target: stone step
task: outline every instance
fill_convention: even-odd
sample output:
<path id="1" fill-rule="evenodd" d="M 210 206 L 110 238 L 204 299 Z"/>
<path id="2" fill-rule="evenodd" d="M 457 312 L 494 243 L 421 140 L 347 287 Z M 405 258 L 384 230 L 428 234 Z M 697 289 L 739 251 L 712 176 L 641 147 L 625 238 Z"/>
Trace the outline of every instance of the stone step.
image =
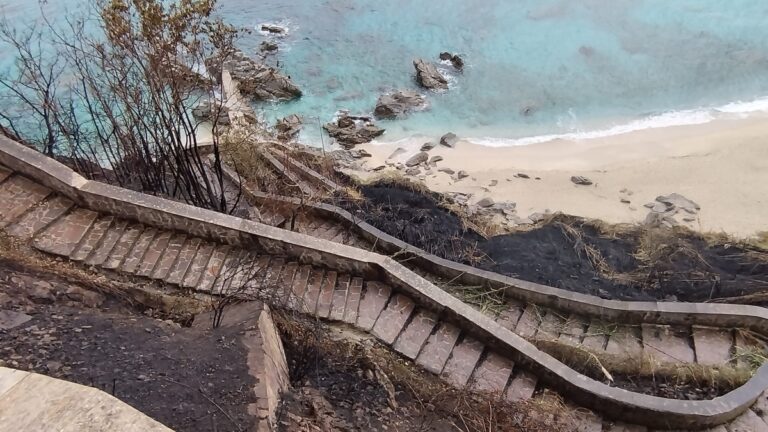
<path id="1" fill-rule="evenodd" d="M 508 302 L 506 307 L 498 316 L 496 320 L 501 326 L 514 332 L 518 322 L 523 314 L 524 306 L 518 303 L 514 302 Z"/>
<path id="2" fill-rule="evenodd" d="M 426 343 L 437 323 L 437 315 L 428 310 L 423 309 L 418 311 L 414 317 L 406 326 L 405 330 L 401 332 L 393 346 L 396 351 L 412 360 L 415 360 L 422 348 Z"/>
<path id="3" fill-rule="evenodd" d="M 512 402 L 516 402 L 530 399 L 533 395 L 537 386 L 538 378 L 534 375 L 526 371 L 520 371 L 512 378 L 504 396 L 507 401 Z"/>
<path id="4" fill-rule="evenodd" d="M 169 231 L 161 231 L 155 236 L 149 245 L 138 267 L 136 274 L 145 277 L 151 277 L 152 273 L 168 246 L 174 234 Z"/>
<path id="5" fill-rule="evenodd" d="M 76 249 L 88 230 L 98 217 L 98 213 L 82 208 L 76 208 L 55 221 L 47 228 L 36 236 L 33 243 L 36 248 L 42 251 L 53 254 L 63 256 L 69 256 Z"/>
<path id="6" fill-rule="evenodd" d="M 84 259 L 86 264 L 91 265 L 100 265 L 105 262 L 127 228 L 128 222 L 123 220 L 114 220 L 108 228 L 106 232 L 97 243 L 94 250 Z M 106 223 L 106 217 L 100 221 L 100 227 L 102 223 Z M 87 248 L 89 246 L 83 243 L 83 248 Z M 98 234 L 95 227 L 94 231 L 94 235 Z M 89 236 L 88 242 L 92 241 Z"/>
<path id="7" fill-rule="evenodd" d="M 316 315 L 317 305 L 322 287 L 322 283 L 324 278 L 324 270 L 313 268 L 310 273 L 307 288 L 303 298 L 303 304 L 305 313 L 312 315 Z"/>
<path id="8" fill-rule="evenodd" d="M 460 333 L 460 329 L 450 323 L 442 322 L 437 325 L 435 331 L 428 339 L 426 344 L 416 359 L 416 363 L 428 371 L 438 375 L 441 374 L 450 355 L 458 339 Z"/>
<path id="9" fill-rule="evenodd" d="M 312 269 L 311 265 L 302 265 L 298 270 L 291 286 L 291 292 L 287 304 L 288 309 L 303 311 L 304 309 L 303 299 L 308 287 L 309 279 Z"/>
<path id="10" fill-rule="evenodd" d="M 618 423 L 609 424 L 604 427 L 603 432 L 647 432 L 648 430 L 647 428 L 642 426 L 632 425 L 620 422 L 616 422 Z M 722 432 L 727 432 L 724 427 Z"/>
<path id="11" fill-rule="evenodd" d="M 290 262 L 285 264 L 280 275 L 278 289 L 275 291 L 277 304 L 287 305 L 292 291 L 293 283 L 299 268 L 299 264 L 296 262 Z"/>
<path id="12" fill-rule="evenodd" d="M 351 280 L 350 274 L 343 274 L 338 277 L 336 286 L 333 293 L 331 308 L 329 316 L 329 319 L 336 321 L 341 321 L 344 319 L 346 303 Z"/>
<path id="13" fill-rule="evenodd" d="M 69 199 L 61 195 L 54 195 L 47 198 L 21 217 L 18 221 L 10 225 L 6 230 L 10 235 L 21 238 L 26 240 L 30 239 L 57 219 L 62 216 L 73 207 L 74 203 Z"/>
<path id="14" fill-rule="evenodd" d="M 257 256 L 252 262 L 245 282 L 247 286 L 245 292 L 248 296 L 257 296 L 262 294 L 264 281 L 265 279 L 267 270 L 272 260 L 272 257 L 268 255 Z"/>
<path id="15" fill-rule="evenodd" d="M 483 358 L 472 375 L 471 385 L 473 390 L 501 394 L 505 389 L 513 370 L 514 365 L 513 361 L 495 352 L 488 352 L 484 359 Z"/>
<path id="16" fill-rule="evenodd" d="M 117 242 L 107 258 L 101 265 L 102 268 L 109 269 L 118 269 L 133 248 L 139 237 L 144 230 L 144 226 L 139 224 L 134 224 L 127 227 L 120 238 Z"/>
<path id="17" fill-rule="evenodd" d="M 69 257 L 72 260 L 80 262 L 86 260 L 89 256 L 99 245 L 103 237 L 114 222 L 114 218 L 110 216 L 98 218 L 92 225 L 78 246 Z"/>
<path id="18" fill-rule="evenodd" d="M 0 184 L 0 203 L 4 203 L 0 208 L 0 228 L 3 228 L 18 220 L 24 214 L 48 196 L 51 191 L 47 188 L 26 178 L 19 175 L 12 175 Z"/>
<path id="19" fill-rule="evenodd" d="M 541 323 L 541 319 L 539 309 L 534 305 L 528 304 L 524 310 L 515 328 L 515 332 L 522 337 L 530 339 L 534 338 Z"/>
<path id="20" fill-rule="evenodd" d="M 200 245 L 182 281 L 181 286 L 185 288 L 196 288 L 206 268 L 215 248 L 214 244 L 205 242 Z"/>
<path id="21" fill-rule="evenodd" d="M 212 293 L 217 295 L 227 293 L 231 284 L 232 280 L 235 276 L 237 272 L 242 271 L 240 268 L 242 258 L 244 251 L 241 249 L 235 248 L 231 248 L 225 258 L 220 271 L 211 290 Z"/>
<path id="22" fill-rule="evenodd" d="M 635 326 L 618 326 L 614 332 L 609 335 L 605 351 L 606 353 L 624 358 L 640 358 L 643 353 L 643 345 L 641 341 L 641 331 L 639 327 Z"/>
<path id="23" fill-rule="evenodd" d="M 558 339 L 562 343 L 573 346 L 580 346 L 583 338 L 588 327 L 586 323 L 579 318 L 573 316 L 568 318 L 562 326 L 562 330 Z"/>
<path id="24" fill-rule="evenodd" d="M 334 292 L 338 275 L 336 271 L 327 271 L 320 292 L 317 304 L 316 315 L 321 318 L 328 318 L 330 314 Z"/>
<path id="25" fill-rule="evenodd" d="M 180 250 L 177 257 L 166 278 L 164 279 L 166 283 L 173 285 L 180 285 L 182 282 L 202 241 L 200 238 L 188 238 Z"/>
<path id="26" fill-rule="evenodd" d="M 187 236 L 183 234 L 174 234 L 169 241 L 167 246 L 160 256 L 160 257 L 151 274 L 151 279 L 163 280 L 168 276 L 181 250 L 186 242 Z"/>
<path id="27" fill-rule="evenodd" d="M 751 410 L 747 410 L 746 412 L 727 425 L 726 429 L 730 432 L 768 432 L 768 424 L 757 414 Z"/>
<path id="28" fill-rule="evenodd" d="M 551 310 L 544 310 L 541 319 L 541 323 L 535 337 L 536 340 L 554 341 L 559 339 L 560 334 L 564 327 L 565 320 L 553 311 Z"/>
<path id="29" fill-rule="evenodd" d="M 413 300 L 401 294 L 394 294 L 378 318 L 372 330 L 374 335 L 389 345 L 393 344 L 406 325 L 415 307 Z"/>
<path id="30" fill-rule="evenodd" d="M 345 307 L 344 317 L 343 321 L 349 324 L 355 324 L 358 316 L 359 306 L 362 297 L 363 285 L 363 279 L 355 277 L 351 279 L 349 290 Z"/>
<path id="31" fill-rule="evenodd" d="M 470 336 L 465 336 L 453 349 L 452 353 L 445 366 L 441 375 L 450 383 L 456 387 L 462 388 L 468 385 L 470 378 L 478 363 L 484 350 L 484 345 L 480 342 Z"/>
<path id="32" fill-rule="evenodd" d="M 588 325 L 583 337 L 581 344 L 583 348 L 596 353 L 600 353 L 605 351 L 609 334 L 611 330 L 605 323 L 594 321 Z"/>
<path id="33" fill-rule="evenodd" d="M 196 288 L 200 291 L 207 292 L 211 291 L 215 283 L 218 276 L 223 268 L 223 264 L 231 248 L 227 245 L 220 245 L 215 248 L 207 265 L 202 274 L 199 282 Z"/>
<path id="34" fill-rule="evenodd" d="M 129 273 L 133 274 L 137 272 L 142 261 L 154 238 L 157 234 L 157 230 L 153 228 L 149 228 L 141 233 L 135 243 L 133 248 L 126 257 L 121 268 L 123 272 Z"/>
<path id="35" fill-rule="evenodd" d="M 696 359 L 690 332 L 686 329 L 676 328 L 670 326 L 652 325 L 644 324 L 641 326 L 642 332 L 642 342 L 645 355 L 660 363 L 675 363 L 694 364 Z"/>
<path id="36" fill-rule="evenodd" d="M 727 330 L 693 326 L 692 330 L 693 340 L 697 363 L 710 366 L 724 365 L 728 364 L 732 357 L 732 350 L 734 342 L 732 332 Z"/>
<path id="37" fill-rule="evenodd" d="M 356 325 L 363 330 L 370 332 L 373 328 L 381 312 L 387 304 L 391 295 L 391 287 L 378 282 L 369 281 L 365 283 L 365 290 L 359 306 L 358 317 Z"/>
<path id="38" fill-rule="evenodd" d="M 282 293 L 280 282 L 281 282 L 281 275 L 286 264 L 286 260 L 281 257 L 272 259 L 264 271 L 262 277 L 263 283 L 260 284 L 260 289 L 266 294 L 273 298 L 278 298 Z"/>

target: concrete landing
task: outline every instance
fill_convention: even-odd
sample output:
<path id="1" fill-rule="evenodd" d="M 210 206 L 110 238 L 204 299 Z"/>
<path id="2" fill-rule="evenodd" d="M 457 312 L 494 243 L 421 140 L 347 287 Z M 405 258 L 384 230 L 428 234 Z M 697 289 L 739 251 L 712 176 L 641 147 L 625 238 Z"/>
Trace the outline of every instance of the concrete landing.
<path id="1" fill-rule="evenodd" d="M 141 432 L 173 432 L 170 429 L 110 395 L 97 389 L 37 374 L 0 367 L 0 432 L 45 432 L 49 431 L 68 432 L 104 431 Z"/>

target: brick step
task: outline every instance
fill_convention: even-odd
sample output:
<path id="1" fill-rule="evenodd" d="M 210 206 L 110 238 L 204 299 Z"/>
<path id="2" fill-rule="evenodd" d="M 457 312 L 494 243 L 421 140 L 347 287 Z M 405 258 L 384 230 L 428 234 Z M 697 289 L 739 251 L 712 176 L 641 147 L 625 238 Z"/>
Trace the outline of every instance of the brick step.
<path id="1" fill-rule="evenodd" d="M 25 214 L 17 221 L 7 227 L 7 232 L 11 235 L 24 239 L 30 239 L 48 226 L 72 208 L 74 204 L 71 200 L 60 195 L 53 195 L 45 199 Z"/>
<path id="2" fill-rule="evenodd" d="M 56 255 L 67 256 L 71 255 L 79 245 L 92 225 L 98 218 L 98 213 L 82 208 L 74 208 L 54 221 L 34 238 L 33 245 L 39 250 Z"/>
<path id="3" fill-rule="evenodd" d="M 9 175 L 0 185 L 0 202 L 4 204 L 0 208 L 0 228 L 3 228 L 17 221 L 28 211 L 48 196 L 51 191 L 47 188 L 24 177 L 16 174 Z"/>

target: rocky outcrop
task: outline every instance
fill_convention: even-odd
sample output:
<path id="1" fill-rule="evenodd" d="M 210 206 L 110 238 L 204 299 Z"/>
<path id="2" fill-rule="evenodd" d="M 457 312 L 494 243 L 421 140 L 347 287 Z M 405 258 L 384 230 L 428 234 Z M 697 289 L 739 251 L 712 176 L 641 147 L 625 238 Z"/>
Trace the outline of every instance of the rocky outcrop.
<path id="1" fill-rule="evenodd" d="M 422 59 L 416 59 L 413 63 L 416 70 L 416 80 L 418 84 L 425 88 L 432 90 L 444 90 L 448 89 L 448 82 L 444 76 L 439 71 L 435 65 Z"/>
<path id="2" fill-rule="evenodd" d="M 440 60 L 446 61 L 450 61 L 453 66 L 458 70 L 462 70 L 464 66 L 464 62 L 462 58 L 458 55 L 447 52 L 442 52 L 440 55 Z"/>
<path id="3" fill-rule="evenodd" d="M 217 101 L 215 102 L 209 99 L 199 102 L 192 110 L 192 115 L 198 122 L 212 122 L 216 117 L 218 126 L 226 126 L 231 124 L 231 123 L 228 113 L 228 108 Z"/>
<path id="4" fill-rule="evenodd" d="M 274 68 L 258 62 L 238 51 L 222 60 L 220 56 L 211 57 L 206 63 L 207 70 L 216 77 L 220 79 L 222 69 L 227 69 L 243 95 L 258 101 L 281 100 L 291 100 L 301 96 L 302 92 L 296 84 L 290 78 Z"/>
<path id="5" fill-rule="evenodd" d="M 343 148 L 350 149 L 356 145 L 366 143 L 383 134 L 386 130 L 378 127 L 370 121 L 362 120 L 355 120 L 348 116 L 342 116 L 335 122 L 327 123 L 324 128 Z"/>
<path id="6" fill-rule="evenodd" d="M 426 98 L 417 92 L 408 90 L 404 90 L 390 94 L 386 94 L 379 97 L 374 113 L 377 119 L 392 119 L 404 116 L 411 111 L 424 108 L 426 105 Z"/>
<path id="7" fill-rule="evenodd" d="M 429 157 L 428 153 L 424 152 L 420 152 L 408 159 L 405 164 L 408 167 L 412 167 L 417 166 L 428 161 Z"/>
<path id="8" fill-rule="evenodd" d="M 277 121 L 276 126 L 278 134 L 278 139 L 286 141 L 292 139 L 296 137 L 300 131 L 303 123 L 302 118 L 295 114 L 291 115 Z"/>
<path id="9" fill-rule="evenodd" d="M 649 203 L 644 206 L 650 210 L 645 221 L 645 225 L 656 226 L 664 226 L 671 227 L 676 226 L 682 223 L 690 223 L 695 222 L 700 209 L 699 205 L 693 201 L 677 193 L 673 193 L 669 195 L 657 197 L 655 202 Z"/>

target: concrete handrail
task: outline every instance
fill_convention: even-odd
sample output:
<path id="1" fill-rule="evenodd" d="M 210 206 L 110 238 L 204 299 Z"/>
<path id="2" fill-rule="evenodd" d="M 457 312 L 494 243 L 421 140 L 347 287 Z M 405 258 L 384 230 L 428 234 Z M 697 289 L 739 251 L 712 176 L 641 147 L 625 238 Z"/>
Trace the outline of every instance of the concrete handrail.
<path id="1" fill-rule="evenodd" d="M 304 263 L 329 267 L 369 278 L 377 278 L 414 297 L 419 304 L 441 314 L 504 354 L 538 374 L 540 378 L 578 403 L 624 421 L 656 427 L 677 428 L 703 428 L 725 423 L 746 411 L 768 387 L 768 365 L 763 365 L 746 384 L 718 398 L 704 401 L 691 401 L 668 399 L 633 392 L 609 386 L 577 372 L 475 309 L 457 299 L 388 257 L 374 253 L 227 215 L 85 179 L 60 163 L 9 139 L 0 136 L 0 163 L 70 198 L 81 206 L 168 230 L 175 230 L 235 245 L 257 248 L 267 253 L 288 255 Z M 729 315 L 730 305 L 701 305 L 708 308 L 695 314 Z M 740 307 L 731 314 L 736 321 L 742 316 Z M 766 321 L 766 315 L 755 313 L 748 316 Z M 635 303 L 625 303 L 626 311 L 635 307 Z M 680 313 L 658 309 L 659 314 Z"/>

